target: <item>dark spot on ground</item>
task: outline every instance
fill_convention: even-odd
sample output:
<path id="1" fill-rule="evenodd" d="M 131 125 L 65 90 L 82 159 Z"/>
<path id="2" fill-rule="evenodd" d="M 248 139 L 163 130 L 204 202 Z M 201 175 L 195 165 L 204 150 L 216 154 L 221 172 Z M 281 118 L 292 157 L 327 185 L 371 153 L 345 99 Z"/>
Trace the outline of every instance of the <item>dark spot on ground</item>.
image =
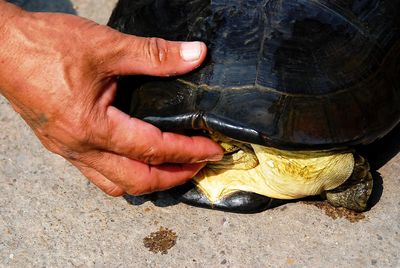
<path id="1" fill-rule="evenodd" d="M 361 213 L 357 212 L 341 207 L 335 207 L 331 205 L 326 201 L 321 202 L 315 201 L 306 201 L 305 204 L 313 205 L 319 208 L 324 211 L 326 215 L 334 219 L 343 218 L 344 218 L 353 223 L 356 222 L 366 219 L 365 213 Z"/>
<path id="2" fill-rule="evenodd" d="M 176 243 L 177 237 L 176 233 L 169 229 L 168 228 L 160 227 L 159 231 L 155 232 L 152 233 L 143 239 L 144 246 L 149 249 L 150 252 L 156 253 L 167 254 L 169 249 L 171 249 Z"/>

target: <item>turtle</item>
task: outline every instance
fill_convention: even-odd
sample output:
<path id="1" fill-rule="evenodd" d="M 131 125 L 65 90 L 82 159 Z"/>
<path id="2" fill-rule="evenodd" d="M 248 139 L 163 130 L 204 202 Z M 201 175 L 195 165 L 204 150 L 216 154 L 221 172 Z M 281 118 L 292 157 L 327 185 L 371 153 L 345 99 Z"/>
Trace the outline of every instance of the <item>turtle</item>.
<path id="1" fill-rule="evenodd" d="M 190 73 L 176 77 L 161 78 L 124 76 L 118 79 L 118 94 L 124 94 L 114 105 L 133 116 L 155 125 L 162 130 L 193 135 L 205 135 L 220 143 L 226 152 L 221 162 L 207 164 L 190 182 L 172 189 L 171 193 L 180 201 L 196 206 L 233 212 L 248 213 L 259 212 L 286 202 L 309 196 L 321 196 L 334 206 L 347 208 L 358 212 L 368 210 L 368 200 L 374 184 L 368 162 L 355 148 L 372 143 L 389 133 L 400 121 L 400 82 L 397 78 L 400 72 L 400 0 L 229 0 L 119 0 L 107 24 L 123 33 L 172 40 L 205 42 L 209 51 L 204 64 Z"/>

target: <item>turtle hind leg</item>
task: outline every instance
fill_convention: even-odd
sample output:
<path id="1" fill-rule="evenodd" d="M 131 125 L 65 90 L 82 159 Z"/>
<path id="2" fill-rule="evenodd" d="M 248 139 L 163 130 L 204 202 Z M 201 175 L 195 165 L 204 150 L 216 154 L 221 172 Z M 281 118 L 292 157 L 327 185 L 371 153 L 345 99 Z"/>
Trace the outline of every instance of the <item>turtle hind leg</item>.
<path id="1" fill-rule="evenodd" d="M 343 184 L 336 188 L 325 192 L 328 202 L 332 205 L 338 207 L 342 207 L 359 212 L 365 211 L 367 208 L 367 203 L 372 191 L 373 183 L 372 175 L 369 170 L 369 165 L 367 161 L 362 157 L 358 155 L 354 155 L 355 159 L 355 163 L 353 173 Z"/>
<path id="2" fill-rule="evenodd" d="M 282 200 L 270 198 L 265 196 L 250 192 L 238 191 L 217 201 L 218 202 L 212 203 L 191 181 L 181 186 L 176 187 L 170 190 L 170 194 L 179 201 L 189 205 L 205 208 L 237 213 L 247 213 L 245 214 L 261 212 L 280 205 L 285 202 Z"/>

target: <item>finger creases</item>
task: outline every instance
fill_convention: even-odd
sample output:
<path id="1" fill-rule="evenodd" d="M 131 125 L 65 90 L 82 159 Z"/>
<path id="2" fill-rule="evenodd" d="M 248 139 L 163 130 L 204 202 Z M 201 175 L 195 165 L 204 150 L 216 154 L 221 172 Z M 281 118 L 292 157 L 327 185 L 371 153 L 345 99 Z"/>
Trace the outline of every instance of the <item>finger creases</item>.
<path id="1" fill-rule="evenodd" d="M 107 143 L 108 148 L 103 149 L 149 164 L 156 165 L 164 163 L 194 163 L 210 161 L 217 161 L 221 159 L 223 155 L 223 150 L 217 143 L 205 137 L 198 136 L 190 137 L 174 133 L 162 132 L 154 126 L 138 119 L 132 118 L 114 107 L 110 106 L 107 112 L 110 139 Z"/>
<path id="2" fill-rule="evenodd" d="M 144 75 L 167 76 L 183 74 L 199 67 L 205 58 L 207 52 L 207 48 L 205 44 L 201 42 L 187 42 L 169 41 L 159 38 L 149 38 L 126 35 L 118 40 L 122 42 L 119 47 L 116 64 L 112 66 L 114 73 L 121 75 L 133 75 L 137 74 Z"/>

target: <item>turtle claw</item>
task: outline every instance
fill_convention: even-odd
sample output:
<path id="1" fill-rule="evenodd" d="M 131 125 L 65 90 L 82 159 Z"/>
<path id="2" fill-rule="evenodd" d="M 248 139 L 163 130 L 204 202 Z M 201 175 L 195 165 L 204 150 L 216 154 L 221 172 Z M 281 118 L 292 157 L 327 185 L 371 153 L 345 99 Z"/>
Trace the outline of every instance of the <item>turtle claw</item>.
<path id="1" fill-rule="evenodd" d="M 238 191 L 221 199 L 214 203 L 209 200 L 191 181 L 181 186 L 176 187 L 170 190 L 170 194 L 179 201 L 189 205 L 205 208 L 237 213 L 254 213 L 261 212 L 267 209 L 277 207 L 285 202 L 282 200 L 271 198 L 251 192 L 242 191 Z"/>

